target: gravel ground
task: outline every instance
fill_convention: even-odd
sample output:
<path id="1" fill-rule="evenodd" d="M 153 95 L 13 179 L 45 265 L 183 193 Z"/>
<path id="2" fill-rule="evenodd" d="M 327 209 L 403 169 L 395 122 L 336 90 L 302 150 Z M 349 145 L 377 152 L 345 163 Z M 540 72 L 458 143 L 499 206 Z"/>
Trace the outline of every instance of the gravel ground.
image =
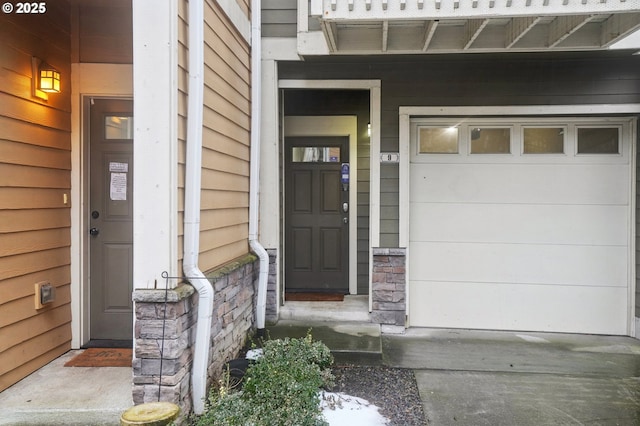
<path id="1" fill-rule="evenodd" d="M 332 370 L 335 377 L 335 385 L 332 391 L 337 392 L 343 392 L 349 395 L 365 399 L 379 407 L 381 413 L 390 420 L 389 426 L 422 426 L 426 425 L 425 417 L 416 382 L 413 372 L 407 369 L 392 368 L 383 366 L 357 366 L 347 365 L 345 366 L 334 366 Z"/>

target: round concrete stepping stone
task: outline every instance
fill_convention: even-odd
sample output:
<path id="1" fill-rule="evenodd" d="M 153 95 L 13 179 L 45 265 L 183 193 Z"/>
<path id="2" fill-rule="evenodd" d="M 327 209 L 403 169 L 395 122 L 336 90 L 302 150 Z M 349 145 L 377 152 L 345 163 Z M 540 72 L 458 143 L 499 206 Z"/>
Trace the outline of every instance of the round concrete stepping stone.
<path id="1" fill-rule="evenodd" d="M 162 426 L 167 425 L 178 417 L 180 409 L 177 405 L 167 402 L 151 402 L 134 406 L 125 411 L 121 416 L 120 422 L 121 426 Z"/>

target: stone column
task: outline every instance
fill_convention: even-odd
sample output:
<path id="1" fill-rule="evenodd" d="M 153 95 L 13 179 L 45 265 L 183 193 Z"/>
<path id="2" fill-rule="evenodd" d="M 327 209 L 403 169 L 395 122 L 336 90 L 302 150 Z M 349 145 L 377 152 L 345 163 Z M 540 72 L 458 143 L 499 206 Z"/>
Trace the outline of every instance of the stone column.
<path id="1" fill-rule="evenodd" d="M 372 296 L 372 322 L 379 323 L 383 325 L 400 326 L 405 326 L 406 312 L 406 249 L 402 248 L 373 248 L 373 257 Z"/>

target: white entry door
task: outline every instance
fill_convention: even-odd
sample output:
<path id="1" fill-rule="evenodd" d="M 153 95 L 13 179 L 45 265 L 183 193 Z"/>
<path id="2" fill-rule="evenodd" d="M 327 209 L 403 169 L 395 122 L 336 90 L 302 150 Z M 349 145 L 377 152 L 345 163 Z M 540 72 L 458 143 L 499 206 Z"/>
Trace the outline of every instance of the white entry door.
<path id="1" fill-rule="evenodd" d="M 633 122 L 629 120 L 579 119 L 515 119 L 416 120 L 411 125 L 409 252 L 409 321 L 412 326 L 616 334 L 627 334 L 631 283 L 632 205 L 632 134 Z"/>

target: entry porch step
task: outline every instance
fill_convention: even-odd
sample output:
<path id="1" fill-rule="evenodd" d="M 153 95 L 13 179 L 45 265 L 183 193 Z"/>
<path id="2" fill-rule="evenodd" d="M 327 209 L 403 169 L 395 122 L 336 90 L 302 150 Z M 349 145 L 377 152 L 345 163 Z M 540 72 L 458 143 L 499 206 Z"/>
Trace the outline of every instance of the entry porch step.
<path id="1" fill-rule="evenodd" d="M 267 337 L 271 339 L 292 338 L 304 337 L 309 330 L 314 340 L 323 342 L 331 351 L 337 364 L 377 365 L 382 363 L 382 349 L 380 325 L 367 322 L 348 322 L 296 320 L 281 320 L 275 325 L 267 327 Z"/>
<path id="2" fill-rule="evenodd" d="M 284 306 L 280 307 L 279 316 L 280 320 L 307 321 L 322 322 L 320 321 L 345 322 L 359 322 L 363 323 L 370 322 L 368 295 L 346 295 L 343 301 L 286 301 Z"/>

